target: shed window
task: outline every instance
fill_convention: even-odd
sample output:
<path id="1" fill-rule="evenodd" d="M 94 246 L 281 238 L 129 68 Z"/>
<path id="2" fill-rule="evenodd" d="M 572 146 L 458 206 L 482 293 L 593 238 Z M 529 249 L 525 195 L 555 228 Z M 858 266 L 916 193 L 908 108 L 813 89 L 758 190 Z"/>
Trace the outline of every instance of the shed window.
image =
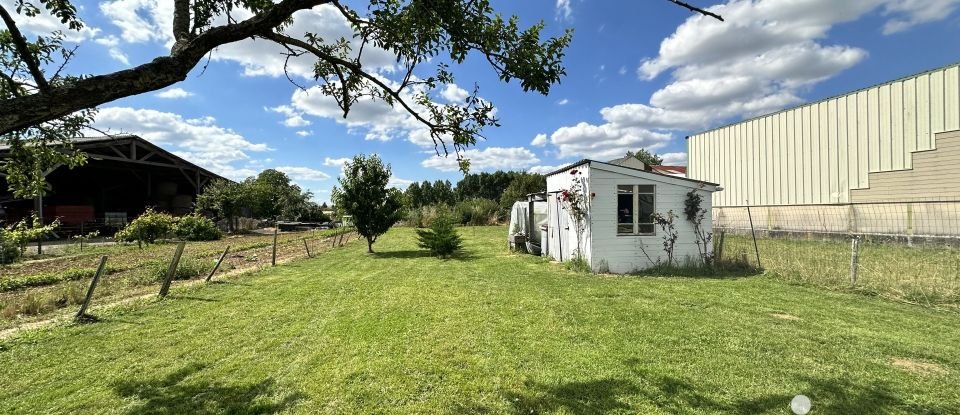
<path id="1" fill-rule="evenodd" d="M 617 233 L 623 235 L 645 235 L 654 234 L 655 230 L 652 216 L 655 211 L 655 185 L 617 185 Z"/>

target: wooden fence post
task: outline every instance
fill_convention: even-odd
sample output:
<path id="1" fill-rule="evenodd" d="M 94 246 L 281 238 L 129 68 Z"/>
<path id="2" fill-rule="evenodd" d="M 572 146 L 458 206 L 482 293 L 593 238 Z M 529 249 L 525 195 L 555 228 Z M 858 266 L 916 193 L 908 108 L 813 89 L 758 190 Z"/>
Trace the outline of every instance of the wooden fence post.
<path id="1" fill-rule="evenodd" d="M 275 223 L 275 226 L 273 238 L 272 259 L 271 264 L 272 266 L 276 266 L 277 247 L 278 233 L 278 223 Z"/>
<path id="2" fill-rule="evenodd" d="M 221 265 L 227 255 L 231 246 L 227 245 L 221 256 L 219 258 L 214 267 L 206 278 L 206 282 L 209 282 L 217 271 Z"/>
<path id="3" fill-rule="evenodd" d="M 168 294 L 171 283 L 174 277 L 182 254 L 185 246 L 185 242 L 180 242 L 177 246 L 173 257 L 167 271 L 162 285 L 159 294 L 160 297 L 164 297 Z"/>
<path id="4" fill-rule="evenodd" d="M 303 242 L 307 256 L 308 258 L 312 258 L 312 256 L 306 238 L 305 239 L 304 237 Z"/>
<path id="5" fill-rule="evenodd" d="M 76 321 L 81 321 L 87 318 L 87 311 L 93 296 L 97 284 L 101 276 L 105 269 L 105 265 L 107 261 L 107 255 L 102 256 L 98 267 L 89 287 L 84 301 L 75 317 Z"/>
<path id="6" fill-rule="evenodd" d="M 850 275 L 851 287 L 855 287 L 857 282 L 858 275 L 859 245 L 859 236 L 854 236 L 851 241 L 851 254 L 850 271 Z"/>

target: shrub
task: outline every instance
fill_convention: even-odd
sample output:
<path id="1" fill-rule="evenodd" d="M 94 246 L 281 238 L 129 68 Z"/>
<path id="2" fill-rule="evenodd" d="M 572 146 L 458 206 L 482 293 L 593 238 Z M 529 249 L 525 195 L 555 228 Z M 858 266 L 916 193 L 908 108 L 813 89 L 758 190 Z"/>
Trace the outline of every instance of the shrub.
<path id="1" fill-rule="evenodd" d="M 221 239 L 222 234 L 217 226 L 211 219 L 195 214 L 177 218 L 174 224 L 174 233 L 178 239 L 190 241 L 209 241 Z"/>
<path id="2" fill-rule="evenodd" d="M 476 226 L 493 224 L 497 222 L 499 205 L 495 201 L 487 199 L 476 198 L 462 201 L 456 205 L 455 210 L 457 222 L 463 225 L 472 225 Z"/>
<path id="3" fill-rule="evenodd" d="M 185 280 L 200 276 L 209 271 L 211 267 L 204 261 L 198 259 L 182 257 L 174 274 L 174 280 Z M 147 268 L 149 273 L 150 280 L 154 282 L 163 282 L 170 264 L 168 260 L 156 260 L 149 263 Z"/>
<path id="4" fill-rule="evenodd" d="M 129 242 L 138 241 L 149 243 L 153 243 L 160 239 L 167 238 L 171 235 L 177 219 L 168 213 L 156 212 L 149 208 L 144 213 L 132 221 L 123 229 L 114 236 L 117 241 Z"/>
<path id="5" fill-rule="evenodd" d="M 576 273 L 592 273 L 593 271 L 590 266 L 584 258 L 578 256 L 566 262 L 567 269 Z"/>
<path id="6" fill-rule="evenodd" d="M 434 219 L 429 229 L 416 229 L 420 247 L 429 250 L 432 254 L 442 258 L 448 258 L 462 247 L 462 241 L 455 228 L 452 218 L 446 214 L 442 214 Z"/>
<path id="7" fill-rule="evenodd" d="M 21 220 L 12 225 L 4 227 L 0 227 L 0 264 L 6 264 L 14 262 L 19 259 L 22 254 L 25 250 L 27 243 L 38 240 L 47 236 L 59 227 L 59 219 L 48 225 L 41 225 L 39 220 L 35 215 L 29 218 Z"/>

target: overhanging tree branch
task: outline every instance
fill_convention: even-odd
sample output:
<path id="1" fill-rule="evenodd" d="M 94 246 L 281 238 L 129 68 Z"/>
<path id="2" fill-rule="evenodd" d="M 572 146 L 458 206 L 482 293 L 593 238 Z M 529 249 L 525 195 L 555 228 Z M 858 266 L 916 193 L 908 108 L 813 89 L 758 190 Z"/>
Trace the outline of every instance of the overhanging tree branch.
<path id="1" fill-rule="evenodd" d="M 724 21 L 723 17 L 720 15 L 697 7 L 680 0 L 667 0 L 682 7 L 686 8 L 691 11 L 707 16 L 712 17 L 720 21 Z"/>
<path id="2" fill-rule="evenodd" d="M 41 93 L 45 93 L 49 91 L 50 87 L 41 70 L 35 56 L 31 53 L 25 37 L 23 36 L 12 17 L 4 7 L 0 4 L 0 15 L 11 35 L 16 51 L 20 57 L 27 66 Z"/>
<path id="3" fill-rule="evenodd" d="M 185 79 L 190 70 L 209 52 L 219 46 L 255 36 L 276 27 L 288 19 L 295 12 L 328 3 L 332 0 L 285 0 L 271 6 L 263 12 L 236 24 L 214 27 L 191 39 L 169 56 L 159 57 L 148 63 L 129 69 L 109 74 L 80 79 L 51 89 L 46 93 L 34 94 L 0 101 L 0 135 L 19 130 L 87 108 L 91 108 L 120 98 L 161 89 Z"/>

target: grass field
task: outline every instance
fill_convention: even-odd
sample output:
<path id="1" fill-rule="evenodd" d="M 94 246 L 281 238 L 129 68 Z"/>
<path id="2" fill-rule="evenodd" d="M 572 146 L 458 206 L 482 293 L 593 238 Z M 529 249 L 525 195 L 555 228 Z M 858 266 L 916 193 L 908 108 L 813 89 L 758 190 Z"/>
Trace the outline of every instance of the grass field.
<path id="1" fill-rule="evenodd" d="M 81 252 L 66 250 L 65 254 L 53 256 L 37 261 L 27 261 L 0 267 L 0 330 L 44 320 L 67 311 L 74 313 L 82 301 L 102 255 L 108 256 L 106 274 L 96 290 L 98 303 L 118 301 L 156 291 L 167 269 L 176 246 L 175 242 L 145 245 L 141 249 L 135 244 L 99 245 Z M 273 235 L 250 234 L 229 237 L 216 241 L 188 242 L 178 268 L 177 279 L 189 279 L 204 276 L 211 270 L 226 246 L 230 246 L 230 253 L 220 268 L 220 272 L 236 269 L 263 268 L 271 263 Z M 278 236 L 278 261 L 306 256 L 304 239 L 314 253 L 326 249 L 331 245 L 326 238 L 342 232 L 338 230 L 282 233 Z"/>
<path id="2" fill-rule="evenodd" d="M 960 319 L 959 315 L 865 296 L 793 285 L 765 276 L 721 278 L 617 277 L 575 274 L 537 258 L 506 252 L 504 228 L 463 228 L 467 251 L 457 259 L 440 261 L 418 252 L 411 229 L 394 229 L 374 246 L 380 253 L 370 256 L 361 242 L 306 260 L 200 287 L 180 287 L 167 300 L 142 302 L 104 312 L 99 323 L 53 327 L 0 342 L 0 413 L 180 414 L 185 413 L 449 413 L 777 413 L 789 413 L 789 401 L 799 393 L 811 397 L 815 414 L 957 413 L 960 403 Z"/>
<path id="3" fill-rule="evenodd" d="M 884 243 L 869 239 L 862 239 L 859 245 L 858 260 L 858 278 L 855 286 L 851 287 L 850 271 L 851 257 L 851 245 L 849 239 L 827 239 L 812 237 L 808 239 L 798 236 L 787 238 L 773 238 L 757 237 L 761 264 L 767 274 L 788 282 L 805 284 L 819 287 L 879 296 L 920 305 L 960 311 L 960 251 L 959 247 L 929 242 L 918 242 L 912 247 L 902 243 Z M 751 264 L 756 264 L 756 256 L 752 239 L 747 235 L 728 234 L 725 238 L 724 257 L 745 257 Z"/>

